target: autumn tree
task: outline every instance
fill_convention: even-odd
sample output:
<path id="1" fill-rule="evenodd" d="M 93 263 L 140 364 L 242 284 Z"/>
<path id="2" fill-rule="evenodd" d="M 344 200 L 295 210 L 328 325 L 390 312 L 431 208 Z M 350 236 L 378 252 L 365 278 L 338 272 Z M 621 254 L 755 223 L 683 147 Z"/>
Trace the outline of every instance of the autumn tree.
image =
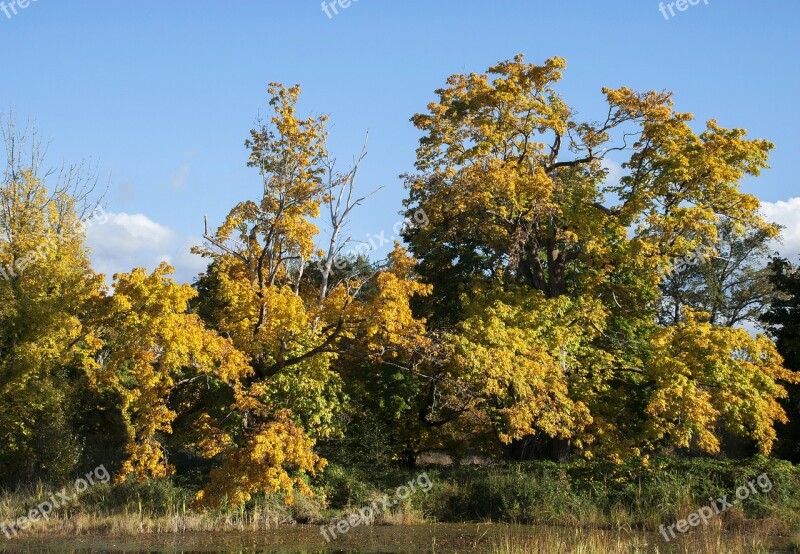
<path id="1" fill-rule="evenodd" d="M 130 475 L 140 481 L 169 476 L 173 471 L 164 447 L 165 438 L 173 432 L 172 424 L 178 413 L 170 406 L 170 398 L 183 386 L 201 378 L 233 383 L 250 371 L 243 354 L 237 351 L 230 342 L 206 327 L 198 316 L 187 312 L 189 300 L 197 294 L 189 285 L 178 285 L 171 278 L 172 268 L 164 263 L 151 274 L 140 268 L 128 274 L 119 274 L 114 276 L 114 294 L 104 299 L 105 316 L 99 322 L 96 340 L 99 350 L 96 363 L 87 371 L 91 387 L 116 397 L 118 410 L 126 430 L 125 457 L 116 478 L 123 481 Z"/>
<path id="2" fill-rule="evenodd" d="M 638 92 L 625 88 L 603 90 L 608 109 L 599 121 L 582 120 L 555 90 L 566 62 L 556 57 L 541 65 L 526 64 L 522 56 L 492 67 L 484 74 L 453 75 L 425 112 L 411 119 L 423 134 L 417 154 L 417 173 L 408 177 L 408 211 L 424 209 L 431 223 L 406 234 L 423 279 L 434 286 L 433 301 L 421 305 L 421 314 L 440 324 L 456 325 L 448 340 L 457 354 L 444 366 L 450 378 L 469 387 L 479 410 L 497 414 L 498 436 L 505 443 L 534 434 L 553 438 L 555 458 L 565 459 L 572 442 L 582 454 L 634 455 L 664 445 L 697 446 L 713 454 L 719 446 L 710 437 L 723 421 L 769 450 L 775 437 L 769 430 L 785 416 L 774 400 L 785 393 L 777 382 L 794 376 L 781 371 L 773 348 L 762 340 L 738 335 L 732 345 L 708 351 L 702 371 L 665 363 L 663 355 L 678 336 L 659 328 L 656 318 L 661 299 L 661 269 L 715 239 L 722 219 L 736 221 L 733 232 L 772 229 L 758 215 L 759 200 L 738 190 L 740 181 L 765 169 L 771 143 L 747 137 L 743 129 L 726 129 L 712 119 L 700 133 L 694 131 L 692 114 L 675 111 L 669 92 Z M 708 389 L 752 371 L 757 401 L 740 404 L 727 396 L 710 394 Z M 702 314 L 687 318 L 685 334 L 710 337 L 718 333 Z M 622 159 L 622 177 L 611 181 L 605 160 Z M 698 338 L 696 357 L 710 345 Z M 665 394 L 674 386 L 680 386 L 681 396 Z M 537 319 L 538 314 L 550 314 L 554 321 Z M 681 429 L 669 424 L 676 418 L 684 423 Z M 703 377 L 714 368 L 714 383 Z"/>
<path id="3" fill-rule="evenodd" d="M 103 278 L 92 271 L 84 244 L 85 232 L 84 221 L 90 218 L 96 205 L 91 192 L 97 181 L 85 165 L 48 169 L 45 157 L 46 151 L 34 128 L 22 129 L 9 117 L 2 121 L 3 165 L 0 175 L 0 440 L 3 445 L 0 455 L 0 473 L 4 479 L 61 478 L 68 476 L 83 463 L 87 443 L 82 427 L 87 412 L 84 408 L 94 409 L 98 398 L 91 397 L 88 407 L 83 404 L 84 371 L 93 364 L 94 349 L 92 335 L 94 309 L 104 292 Z"/>
<path id="4" fill-rule="evenodd" d="M 399 349 L 409 348 L 409 335 L 418 336 L 408 300 L 427 288 L 406 278 L 409 257 L 398 247 L 388 264 L 354 264 L 351 272 L 340 271 L 337 263 L 348 240 L 344 229 L 351 213 L 365 198 L 354 193 L 357 171 L 365 150 L 349 170 L 339 174 L 326 148 L 326 117 L 300 119 L 295 111 L 301 89 L 273 84 L 270 88 L 272 117 L 252 131 L 246 145 L 250 151 L 248 165 L 260 174 L 260 198 L 236 205 L 216 232 L 206 231 L 208 246 L 197 250 L 211 259 L 208 274 L 197 284 L 204 294 L 197 306 L 209 324 L 247 356 L 252 372 L 235 383 L 229 414 L 204 413 L 204 424 L 230 440 L 228 444 L 210 445 L 209 455 L 222 454 L 225 462 L 213 472 L 210 485 L 202 494 L 202 500 L 214 505 L 223 499 L 237 505 L 259 491 L 285 490 L 290 501 L 293 487 L 308 492 L 302 477 L 323 467 L 325 462 L 312 450 L 317 441 L 341 436 L 347 404 L 339 365 L 394 356 Z M 323 249 L 317 247 L 317 219 L 324 214 L 332 231 Z M 272 472 L 290 455 L 294 476 Z"/>

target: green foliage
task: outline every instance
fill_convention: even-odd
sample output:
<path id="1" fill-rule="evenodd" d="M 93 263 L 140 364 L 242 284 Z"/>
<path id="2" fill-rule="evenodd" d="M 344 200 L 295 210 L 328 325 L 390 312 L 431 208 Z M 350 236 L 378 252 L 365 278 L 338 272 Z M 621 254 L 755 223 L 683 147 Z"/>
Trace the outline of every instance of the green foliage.
<path id="1" fill-rule="evenodd" d="M 800 372 L 800 268 L 791 264 L 787 259 L 774 258 L 769 267 L 770 281 L 776 291 L 768 310 L 762 317 L 762 322 L 766 325 L 776 342 L 778 350 L 783 357 L 786 367 Z M 777 454 L 796 463 L 800 463 L 800 385 L 796 384 L 789 387 L 789 397 L 785 402 L 789 419 L 788 424 L 778 427 L 779 439 Z"/>
<path id="2" fill-rule="evenodd" d="M 476 466 L 424 469 L 433 485 L 429 493 L 415 495 L 410 499 L 411 507 L 429 519 L 441 522 L 489 521 L 513 523 L 564 525 L 626 525 L 653 530 L 663 523 L 670 523 L 710 503 L 710 498 L 733 497 L 737 488 L 762 474 L 768 474 L 774 488 L 767 493 L 753 494 L 737 508 L 744 517 L 751 519 L 775 519 L 787 528 L 800 523 L 800 469 L 787 462 L 760 457 L 739 461 L 656 458 L 646 465 L 634 459 L 623 464 L 579 461 L 567 464 L 542 461 L 507 464 L 488 467 Z M 372 470 L 332 465 L 316 483 L 330 513 L 368 505 L 375 498 L 414 478 L 423 471 L 402 469 Z"/>
<path id="3" fill-rule="evenodd" d="M 192 490 L 177 486 L 171 479 L 154 479 L 143 483 L 131 481 L 115 484 L 98 484 L 87 489 L 79 498 L 79 503 L 75 509 L 91 512 L 118 513 L 124 513 L 135 511 L 152 516 L 158 516 L 179 513 L 187 507 L 193 499 L 194 494 Z"/>
<path id="4" fill-rule="evenodd" d="M 355 467 L 347 467 L 331 464 L 320 479 L 318 486 L 330 506 L 341 508 L 353 506 L 359 506 L 367 504 L 374 489 L 375 483 L 369 481 L 375 476 L 375 472 L 370 473 L 369 471 Z"/>
<path id="5" fill-rule="evenodd" d="M 725 218 L 717 227 L 717 238 L 714 244 L 703 246 L 671 267 L 661 287 L 664 294 L 659 320 L 665 324 L 675 324 L 683 320 L 683 310 L 685 306 L 710 314 L 711 322 L 718 325 L 733 326 L 747 322 L 756 323 L 774 296 L 769 273 L 766 267 L 771 245 L 777 231 L 771 228 L 750 230 L 743 235 L 737 231 L 736 222 Z"/>

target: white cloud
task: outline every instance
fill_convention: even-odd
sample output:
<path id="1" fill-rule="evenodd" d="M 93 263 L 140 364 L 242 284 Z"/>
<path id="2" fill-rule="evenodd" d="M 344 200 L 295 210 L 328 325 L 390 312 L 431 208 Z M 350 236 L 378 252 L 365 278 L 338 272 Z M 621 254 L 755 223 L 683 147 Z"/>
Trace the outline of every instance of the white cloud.
<path id="1" fill-rule="evenodd" d="M 608 170 L 608 174 L 604 182 L 609 185 L 617 185 L 620 179 L 627 174 L 620 164 L 608 158 L 603 158 L 601 164 L 604 169 Z"/>
<path id="2" fill-rule="evenodd" d="M 88 226 L 87 241 L 95 270 L 106 275 L 109 282 L 115 273 L 126 273 L 137 267 L 143 267 L 150 271 L 154 269 L 164 260 L 176 268 L 175 279 L 180 282 L 191 282 L 197 274 L 205 269 L 206 263 L 201 257 L 190 254 L 191 246 L 202 243 L 200 239 L 180 235 L 174 231 L 152 220 L 143 214 L 108 213 L 105 222 Z"/>
<path id="3" fill-rule="evenodd" d="M 782 256 L 787 257 L 792 263 L 797 263 L 800 252 L 800 197 L 794 197 L 787 201 L 769 202 L 762 202 L 762 212 L 767 220 L 784 226 L 782 233 L 782 244 L 776 244 L 775 248 L 780 252 Z"/>
<path id="4" fill-rule="evenodd" d="M 170 184 L 172 188 L 177 189 L 181 189 L 185 188 L 188 178 L 191 172 L 191 164 L 185 163 L 174 172 L 170 179 Z"/>

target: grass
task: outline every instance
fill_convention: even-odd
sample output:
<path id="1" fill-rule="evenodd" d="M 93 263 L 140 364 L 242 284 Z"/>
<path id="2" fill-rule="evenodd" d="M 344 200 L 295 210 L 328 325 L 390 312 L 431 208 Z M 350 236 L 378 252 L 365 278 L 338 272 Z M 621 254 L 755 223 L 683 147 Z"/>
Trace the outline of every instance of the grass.
<path id="1" fill-rule="evenodd" d="M 132 535 L 213 531 L 259 531 L 295 521 L 299 517 L 309 519 L 319 516 L 316 503 L 302 497 L 292 507 L 288 507 L 275 495 L 257 497 L 249 506 L 236 510 L 222 510 L 206 513 L 197 513 L 190 508 L 194 492 L 174 486 L 169 480 L 142 484 L 129 483 L 118 485 L 98 484 L 64 507 L 54 511 L 48 520 L 37 522 L 24 531 L 24 536 L 63 535 L 93 535 L 126 536 Z M 59 488 L 39 484 L 0 494 L 0 523 L 15 521 Z"/>
<path id="2" fill-rule="evenodd" d="M 607 531 L 582 528 L 570 529 L 548 528 L 537 528 L 533 534 L 523 530 L 511 529 L 492 543 L 490 553 L 495 554 L 538 554 L 544 552 L 551 554 L 622 554 L 643 553 L 698 554 L 767 554 L 773 545 L 768 540 L 741 533 L 726 534 L 716 530 L 688 535 L 675 543 L 667 544 L 658 537 L 641 533 L 628 533 L 617 531 Z"/>
<path id="3" fill-rule="evenodd" d="M 669 525 L 708 504 L 710 499 L 728 495 L 757 475 L 768 474 L 774 487 L 769 493 L 757 494 L 726 513 L 712 519 L 704 531 L 686 534 L 687 552 L 713 552 L 713 540 L 732 541 L 750 553 L 758 546 L 751 537 L 783 537 L 800 552 L 800 470 L 787 462 L 760 458 L 739 462 L 712 460 L 654 460 L 649 467 L 579 462 L 567 465 L 539 462 L 508 464 L 487 467 L 431 468 L 413 470 L 342 467 L 334 464 L 313 484 L 317 493 L 314 498 L 298 496 L 295 505 L 286 507 L 277 495 L 259 495 L 240 509 L 197 513 L 190 508 L 195 489 L 166 480 L 141 484 L 95 485 L 72 504 L 55 511 L 49 521 L 39 522 L 24 532 L 26 536 L 63 535 L 100 535 L 123 536 L 217 531 L 256 532 L 291 523 L 332 524 L 385 495 L 393 496 L 396 488 L 425 471 L 433 485 L 429 492 L 419 491 L 376 516 L 373 525 L 413 525 L 430 522 L 489 522 L 531 525 L 547 531 L 524 539 L 534 545 L 513 544 L 514 552 L 535 552 L 539 541 L 565 545 L 566 551 L 577 543 L 584 549 L 597 542 L 599 550 L 583 550 L 579 552 L 635 552 L 642 533 L 654 534 L 662 524 Z M 0 523 L 12 522 L 59 488 L 40 484 L 0 493 Z M 509 542 L 523 540 L 517 535 L 508 537 Z"/>

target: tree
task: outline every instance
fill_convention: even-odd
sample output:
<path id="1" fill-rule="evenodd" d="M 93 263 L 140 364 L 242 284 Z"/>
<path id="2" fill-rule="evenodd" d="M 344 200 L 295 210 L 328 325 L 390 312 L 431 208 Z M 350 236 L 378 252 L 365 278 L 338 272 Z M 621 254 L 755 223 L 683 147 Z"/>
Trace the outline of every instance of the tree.
<path id="1" fill-rule="evenodd" d="M 800 372 L 800 269 L 785 259 L 774 257 L 769 266 L 770 280 L 776 291 L 768 310 L 762 317 L 762 321 L 767 327 L 771 335 L 776 341 L 778 350 L 785 360 L 786 367 Z M 789 423 L 778 428 L 779 441 L 777 454 L 796 463 L 800 463 L 800 386 L 796 385 L 789 388 L 790 394 L 784 405 L 789 415 Z"/>
<path id="2" fill-rule="evenodd" d="M 101 347 L 97 363 L 87 371 L 92 386 L 117 398 L 117 406 L 126 429 L 125 459 L 117 476 L 118 481 L 133 475 L 139 481 L 167 476 L 174 472 L 163 447 L 164 437 L 173 433 L 172 424 L 178 414 L 170 407 L 170 398 L 178 388 L 198 379 L 217 380 L 233 386 L 251 371 L 244 356 L 234 348 L 230 341 L 207 329 L 198 315 L 187 313 L 189 300 L 197 294 L 189 285 L 178 285 L 169 277 L 174 269 L 162 263 L 150 276 L 141 267 L 130 273 L 115 275 L 114 295 L 105 299 L 107 316 L 99 323 L 98 343 Z"/>
<path id="3" fill-rule="evenodd" d="M 270 85 L 272 115 L 270 121 L 251 131 L 249 165 L 261 175 L 261 198 L 236 205 L 215 233 L 205 233 L 209 246 L 196 250 L 213 260 L 198 287 L 205 293 L 196 306 L 210 325 L 246 355 L 251 371 L 235 383 L 230 412 L 207 413 L 203 423 L 229 443 L 228 449 L 210 442 L 208 455 L 223 454 L 223 465 L 212 473 L 210 484 L 201 495 L 203 502 L 240 504 L 257 491 L 286 490 L 291 501 L 291 485 L 308 493 L 302 477 L 323 467 L 325 463 L 312 449 L 318 441 L 341 436 L 347 407 L 340 367 L 359 362 L 397 356 L 398 351 L 410 348 L 409 334 L 422 335 L 408 305 L 410 297 L 427 289 L 406 277 L 410 262 L 404 250 L 397 248 L 387 264 L 353 264 L 351 272 L 342 272 L 336 263 L 348 239 L 343 233 L 351 212 L 364 199 L 353 196 L 357 169 L 366 152 L 358 158 L 353 168 L 340 175 L 326 149 L 325 117 L 301 119 L 295 113 L 301 89 Z M 319 231 L 314 221 L 325 206 L 332 231 L 327 250 L 318 250 L 314 241 Z M 277 473 L 269 468 L 287 464 L 296 473 Z M 312 278 L 306 273 L 318 271 Z"/>
<path id="4" fill-rule="evenodd" d="M 487 365 L 501 356 L 502 380 L 478 379 L 474 393 L 485 406 L 520 414 L 500 437 L 505 443 L 535 431 L 553 438 L 555 458 L 565 459 L 572 439 L 586 455 L 599 451 L 633 453 L 667 444 L 686 445 L 686 434 L 668 428 L 651 443 L 648 428 L 665 429 L 668 419 L 677 415 L 693 421 L 689 441 L 712 453 L 718 448 L 700 429 L 714 433 L 714 425 L 740 408 L 751 411 L 735 416 L 752 420 L 759 429 L 749 429 L 765 450 L 772 444 L 768 428 L 783 417 L 779 409 L 727 405 L 714 395 L 700 412 L 685 412 L 680 402 L 667 402 L 663 410 L 652 408 L 672 381 L 653 377 L 667 370 L 658 366 L 658 356 L 666 349 L 656 317 L 661 298 L 659 270 L 717 238 L 717 228 L 724 219 L 735 221 L 734 234 L 749 230 L 773 231 L 758 215 L 759 200 L 738 190 L 740 181 L 765 169 L 772 144 L 762 139 L 748 139 L 743 129 L 725 129 L 712 119 L 699 135 L 692 128 L 692 115 L 675 111 L 669 92 L 637 93 L 627 88 L 603 90 L 609 110 L 599 122 L 581 121 L 555 90 L 566 63 L 557 57 L 540 66 L 530 65 L 520 56 L 490 68 L 486 74 L 453 75 L 426 112 L 411 119 L 423 134 L 417 154 L 417 173 L 407 177 L 409 213 L 423 208 L 431 223 L 406 235 L 424 281 L 434 285 L 433 301 L 422 305 L 420 313 L 439 325 L 456 323 L 453 345 L 466 351 L 465 361 L 486 347 Z M 715 365 L 725 372 L 738 373 L 740 351 L 756 355 L 747 367 L 769 381 L 790 376 L 778 372 L 769 345 L 737 337 L 737 347 L 716 350 Z M 526 361 L 530 348 L 508 350 L 511 344 L 549 345 L 548 334 L 561 337 L 566 353 L 538 358 L 538 366 Z M 452 379 L 473 385 L 478 366 L 468 362 L 453 369 Z M 604 162 L 609 156 L 624 157 L 622 178 L 612 182 Z M 551 323 L 517 315 L 529 311 L 564 315 L 558 331 Z M 697 399 L 711 384 L 692 372 L 675 379 L 687 379 Z M 477 310 L 464 300 L 474 296 L 496 299 Z M 770 398 L 781 397 L 782 390 L 769 384 L 758 392 Z M 704 318 L 691 318 L 692 332 L 704 333 Z M 581 305 L 592 306 L 592 318 L 579 315 Z M 489 331 L 499 326 L 502 332 L 496 339 Z M 551 399 L 542 406 L 535 402 L 542 397 Z"/>
<path id="5" fill-rule="evenodd" d="M 716 453 L 720 450 L 719 427 L 736 435 L 751 438 L 764 456 L 770 453 L 776 440 L 775 425 L 788 422 L 786 412 L 779 402 L 789 396 L 782 383 L 799 383 L 800 375 L 786 368 L 772 341 L 764 335 L 754 338 L 744 329 L 713 325 L 708 319 L 708 314 L 696 314 L 688 310 L 682 323 L 660 329 L 652 339 L 654 357 L 646 366 L 646 375 L 653 389 L 647 409 L 649 439 L 659 440 L 668 434 L 675 445 L 688 448 L 695 443 L 704 452 Z"/>
<path id="6" fill-rule="evenodd" d="M 85 236 L 83 221 L 90 217 L 96 205 L 91 198 L 96 179 L 80 165 L 55 170 L 47 169 L 44 149 L 34 129 L 22 130 L 10 118 L 1 123 L 5 158 L 0 181 L 0 407 L 0 437 L 3 447 L 0 457 L 0 472 L 5 480 L 24 480 L 34 478 L 60 479 L 69 476 L 85 461 L 86 441 L 81 426 L 87 413 L 82 410 L 84 371 L 93 364 L 95 345 L 93 334 L 94 309 L 104 293 L 103 277 L 92 272 L 84 244 Z"/>
<path id="7" fill-rule="evenodd" d="M 662 287 L 664 301 L 659 320 L 664 325 L 676 324 L 680 321 L 685 306 L 709 313 L 711 323 L 730 327 L 747 323 L 758 323 L 760 316 L 769 304 L 773 291 L 766 266 L 768 258 L 771 253 L 769 242 L 777 236 L 777 227 L 769 227 L 748 231 L 743 235 L 737 231 L 735 221 L 723 220 L 718 227 L 717 239 L 715 244 L 704 247 L 683 260 L 678 260 L 675 268 L 667 274 Z"/>

